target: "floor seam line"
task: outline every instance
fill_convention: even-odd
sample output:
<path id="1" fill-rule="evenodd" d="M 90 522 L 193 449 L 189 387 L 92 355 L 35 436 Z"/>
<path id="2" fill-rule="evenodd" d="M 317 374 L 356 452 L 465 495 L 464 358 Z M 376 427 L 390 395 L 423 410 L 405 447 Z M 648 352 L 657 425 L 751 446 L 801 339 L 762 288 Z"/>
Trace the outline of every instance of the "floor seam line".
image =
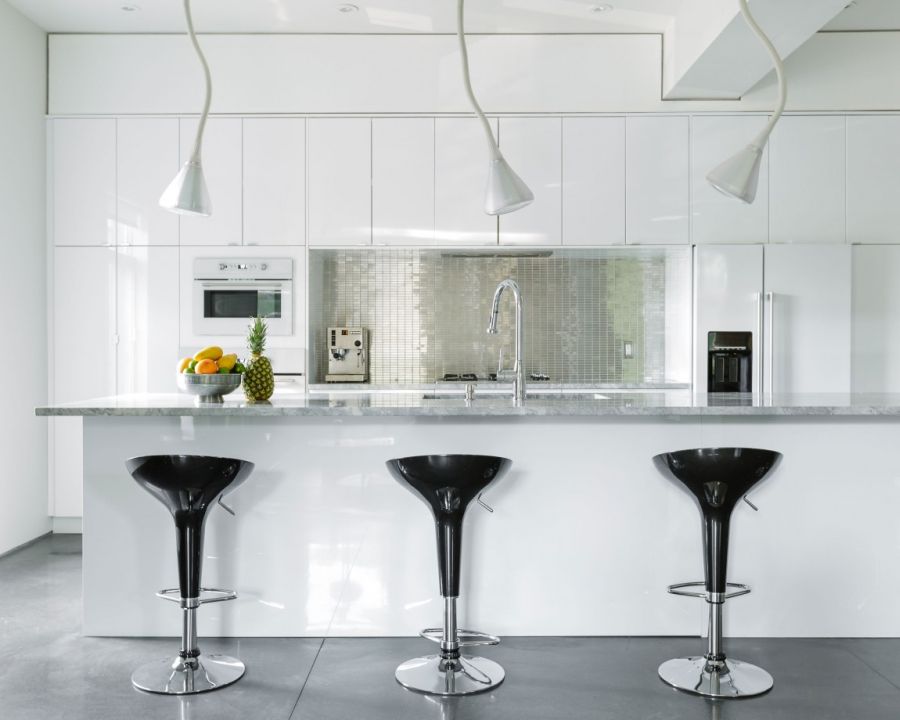
<path id="1" fill-rule="evenodd" d="M 292 720 L 299 704 L 300 700 L 309 680 L 325 642 L 325 638 L 323 637 L 318 648 L 305 678 L 302 684 L 296 700 L 287 719 L 288 720 Z"/>
<path id="2" fill-rule="evenodd" d="M 889 678 L 882 674 L 876 667 L 872 665 L 862 657 L 860 656 L 850 648 L 843 648 L 850 654 L 883 679 L 896 689 L 900 690 L 900 686 Z"/>

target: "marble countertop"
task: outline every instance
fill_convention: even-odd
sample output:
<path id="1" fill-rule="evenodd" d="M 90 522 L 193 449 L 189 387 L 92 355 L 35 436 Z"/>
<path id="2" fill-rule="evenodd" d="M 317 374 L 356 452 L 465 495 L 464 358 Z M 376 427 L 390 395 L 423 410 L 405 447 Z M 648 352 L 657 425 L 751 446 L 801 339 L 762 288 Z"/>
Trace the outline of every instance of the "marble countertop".
<path id="1" fill-rule="evenodd" d="M 185 394 L 155 394 L 123 395 L 35 408 L 37 416 L 201 416 L 224 417 L 323 416 L 441 417 L 534 417 L 683 416 L 900 416 L 900 394 L 790 394 L 770 396 L 739 394 L 694 395 L 688 390 L 642 391 L 574 391 L 570 390 L 549 390 L 516 406 L 508 395 L 480 394 L 470 403 L 460 394 L 435 394 L 417 391 L 278 393 L 267 403 L 249 405 L 238 391 L 219 404 L 196 404 L 193 397 Z"/>

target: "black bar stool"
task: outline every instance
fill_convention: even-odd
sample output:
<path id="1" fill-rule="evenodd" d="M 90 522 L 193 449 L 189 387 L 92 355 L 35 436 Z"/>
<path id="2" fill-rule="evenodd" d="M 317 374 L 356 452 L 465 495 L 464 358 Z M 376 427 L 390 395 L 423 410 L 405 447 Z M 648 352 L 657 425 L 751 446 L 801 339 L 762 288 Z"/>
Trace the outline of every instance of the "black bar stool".
<path id="1" fill-rule="evenodd" d="M 208 509 L 215 502 L 220 502 L 225 489 L 233 489 L 248 477 L 254 466 L 251 462 L 226 458 L 179 455 L 158 455 L 132 458 L 126 461 L 126 467 L 138 484 L 166 506 L 175 520 L 179 578 L 179 588 L 161 590 L 157 596 L 178 603 L 183 611 L 183 620 L 181 649 L 175 658 L 156 661 L 141 666 L 133 673 L 132 682 L 135 687 L 148 692 L 179 695 L 200 693 L 224 687 L 240 679 L 245 670 L 244 664 L 235 658 L 223 655 L 201 655 L 197 641 L 196 613 L 199 605 L 236 599 L 236 592 L 201 587 L 204 526 Z"/>
<path id="2" fill-rule="evenodd" d="M 754 485 L 766 477 L 782 458 L 781 454 L 771 450 L 743 448 L 702 448 L 660 454 L 653 458 L 657 467 L 664 475 L 683 484 L 698 502 L 704 523 L 704 547 L 705 581 L 681 583 L 668 587 L 671 594 L 702 598 L 709 604 L 708 648 L 705 655 L 668 660 L 659 667 L 659 676 L 663 681 L 677 689 L 712 698 L 735 698 L 759 695 L 771 689 L 774 681 L 769 673 L 754 665 L 726 657 L 722 640 L 723 603 L 728 599 L 750 593 L 749 586 L 726 581 L 730 517 L 736 505 Z M 704 592 L 689 591 L 690 587 L 704 587 Z"/>
<path id="3" fill-rule="evenodd" d="M 505 672 L 499 664 L 485 658 L 460 655 L 460 648 L 471 646 L 499 644 L 499 638 L 475 631 L 459 629 L 457 625 L 457 600 L 459 593 L 463 518 L 470 502 L 478 497 L 490 483 L 506 472 L 512 461 L 500 457 L 469 455 L 431 455 L 394 459 L 387 462 L 388 469 L 396 479 L 413 490 L 430 506 L 435 520 L 441 595 L 444 599 L 444 627 L 422 630 L 420 636 L 440 644 L 440 654 L 409 660 L 398 667 L 395 674 L 397 681 L 406 688 L 433 695 L 450 696 L 466 695 L 486 691 L 499 685 L 504 680 Z"/>

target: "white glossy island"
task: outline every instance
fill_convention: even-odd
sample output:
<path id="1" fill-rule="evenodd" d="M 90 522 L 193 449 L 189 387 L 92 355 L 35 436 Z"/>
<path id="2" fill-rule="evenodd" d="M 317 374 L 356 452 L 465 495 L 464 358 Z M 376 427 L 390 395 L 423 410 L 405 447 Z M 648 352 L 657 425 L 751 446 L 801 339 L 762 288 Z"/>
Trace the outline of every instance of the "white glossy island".
<path id="1" fill-rule="evenodd" d="M 650 460 L 658 452 L 700 446 L 752 446 L 782 451 L 784 462 L 753 494 L 759 513 L 742 504 L 733 519 L 729 580 L 751 584 L 754 593 L 729 604 L 726 634 L 750 636 L 900 636 L 900 522 L 900 396 L 693 397 L 689 392 L 663 391 L 571 399 L 547 397 L 516 406 L 505 398 L 424 400 L 421 394 L 295 395 L 252 407 L 228 398 L 223 405 L 198 407 L 187 396 L 125 396 L 37 409 L 38 414 L 84 416 L 84 632 L 89 635 L 170 635 L 178 625 L 178 606 L 154 598 L 156 590 L 175 585 L 174 531 L 166 509 L 138 487 L 125 470 L 124 459 L 143 454 L 182 453 L 241 457 L 257 463 L 252 477 L 227 499 L 237 517 L 214 508 L 206 527 L 204 585 L 237 589 L 239 600 L 203 607 L 201 634 L 235 636 L 347 636 L 410 635 L 438 622 L 441 614 L 432 523 L 429 509 L 388 475 L 384 462 L 392 457 L 431 453 L 482 453 L 511 457 L 514 468 L 484 495 L 494 514 L 472 505 L 466 520 L 461 615 L 464 625 L 502 635 L 622 635 L 703 634 L 706 610 L 703 602 L 666 595 L 666 584 L 702 578 L 700 519 L 692 498 L 658 474 Z"/>

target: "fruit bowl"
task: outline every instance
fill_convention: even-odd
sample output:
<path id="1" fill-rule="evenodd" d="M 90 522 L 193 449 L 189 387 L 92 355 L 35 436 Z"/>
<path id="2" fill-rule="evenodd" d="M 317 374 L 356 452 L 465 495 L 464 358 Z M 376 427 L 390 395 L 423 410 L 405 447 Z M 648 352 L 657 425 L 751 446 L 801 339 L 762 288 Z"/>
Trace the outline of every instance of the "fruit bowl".
<path id="1" fill-rule="evenodd" d="M 197 404 L 214 403 L 222 403 L 224 395 L 231 393 L 241 385 L 242 375 L 237 373 L 201 374 L 187 373 L 179 373 L 177 377 L 177 386 L 183 391 L 196 396 Z"/>

